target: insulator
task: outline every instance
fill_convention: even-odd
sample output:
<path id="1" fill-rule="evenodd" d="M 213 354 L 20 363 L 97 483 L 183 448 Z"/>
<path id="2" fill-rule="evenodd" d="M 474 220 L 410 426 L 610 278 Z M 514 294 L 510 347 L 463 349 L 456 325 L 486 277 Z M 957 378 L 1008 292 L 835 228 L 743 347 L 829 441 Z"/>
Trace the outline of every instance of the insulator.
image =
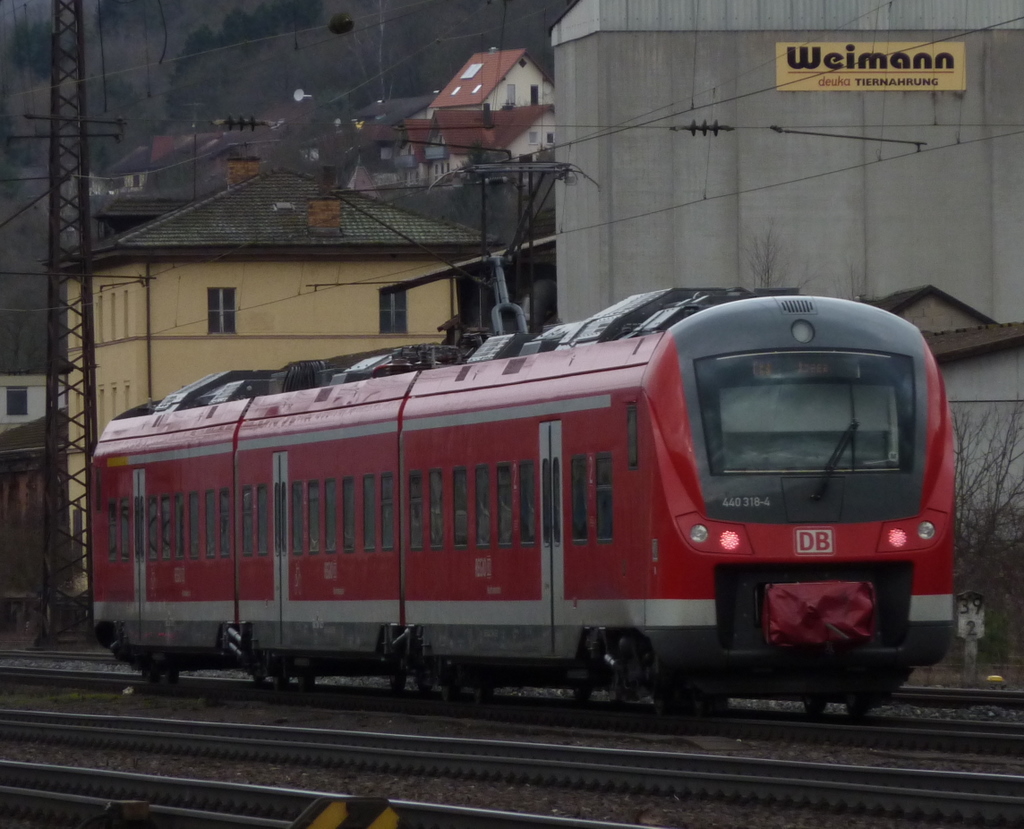
<path id="1" fill-rule="evenodd" d="M 330 19 L 328 25 L 329 31 L 334 34 L 344 34 L 353 30 L 354 26 L 354 21 L 351 15 L 347 13 L 336 13 Z"/>

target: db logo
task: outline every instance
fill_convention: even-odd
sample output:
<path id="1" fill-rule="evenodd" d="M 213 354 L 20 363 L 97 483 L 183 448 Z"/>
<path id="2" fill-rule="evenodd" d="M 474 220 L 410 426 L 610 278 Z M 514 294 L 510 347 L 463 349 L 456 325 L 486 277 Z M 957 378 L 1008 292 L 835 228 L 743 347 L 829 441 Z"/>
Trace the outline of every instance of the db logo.
<path id="1" fill-rule="evenodd" d="M 835 554 L 834 535 L 832 528 L 804 528 L 795 530 L 795 546 L 797 555 L 831 555 Z"/>

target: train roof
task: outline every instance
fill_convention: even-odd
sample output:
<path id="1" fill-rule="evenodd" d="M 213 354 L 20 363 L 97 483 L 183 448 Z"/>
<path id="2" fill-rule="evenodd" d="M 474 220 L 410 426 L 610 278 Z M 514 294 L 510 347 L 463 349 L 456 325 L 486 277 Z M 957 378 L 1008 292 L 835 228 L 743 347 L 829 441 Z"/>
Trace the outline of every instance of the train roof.
<path id="1" fill-rule="evenodd" d="M 667 288 L 631 296 L 579 322 L 556 325 L 537 335 L 519 333 L 490 336 L 470 349 L 429 343 L 364 355 L 354 364 L 340 366 L 328 361 L 304 361 L 290 365 L 283 371 L 225 371 L 206 376 L 154 403 L 121 414 L 104 430 L 103 441 L 134 430 L 116 425 L 122 419 L 152 416 L 151 426 L 158 430 L 192 429 L 214 424 L 197 417 L 170 417 L 174 412 L 220 410 L 217 421 L 237 408 L 222 408 L 230 402 L 253 400 L 246 417 L 271 417 L 397 399 L 407 395 L 413 372 L 419 373 L 414 394 L 421 396 L 470 387 L 482 388 L 647 363 L 659 338 L 649 337 L 700 311 L 734 301 L 768 295 L 795 294 L 795 290 L 753 291 L 742 288 Z M 586 346 L 613 343 L 592 353 Z M 278 396 L 283 392 L 302 392 L 288 398 Z M 540 361 L 534 358 L 539 354 L 550 354 Z M 404 381 L 394 376 L 410 374 Z M 392 377 L 398 382 L 378 382 Z"/>

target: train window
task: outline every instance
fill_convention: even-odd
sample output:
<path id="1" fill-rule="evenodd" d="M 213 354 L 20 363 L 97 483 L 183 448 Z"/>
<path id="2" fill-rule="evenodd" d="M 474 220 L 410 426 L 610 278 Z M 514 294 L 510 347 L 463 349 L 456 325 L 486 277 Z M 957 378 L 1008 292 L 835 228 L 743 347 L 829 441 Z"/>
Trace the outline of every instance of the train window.
<path id="1" fill-rule="evenodd" d="M 220 490 L 220 553 L 221 557 L 230 557 L 230 533 L 231 515 L 230 511 L 231 503 L 230 491 L 227 487 Z"/>
<path id="2" fill-rule="evenodd" d="M 195 559 L 199 557 L 200 539 L 200 516 L 199 495 L 197 491 L 193 491 L 189 493 L 189 557 Z"/>
<path id="3" fill-rule="evenodd" d="M 478 547 L 486 547 L 490 546 L 491 526 L 489 468 L 484 465 L 479 465 L 475 469 L 476 543 Z"/>
<path id="4" fill-rule="evenodd" d="M 248 556 L 253 554 L 254 505 L 253 500 L 253 490 L 252 486 L 244 486 L 242 489 L 242 554 Z"/>
<path id="5" fill-rule="evenodd" d="M 163 559 L 170 559 L 171 555 L 171 537 L 172 531 L 171 508 L 171 500 L 170 495 L 162 495 L 160 499 L 160 510 L 161 550 Z"/>
<path id="6" fill-rule="evenodd" d="M 571 495 L 572 517 L 572 537 L 574 542 L 581 543 L 588 543 L 588 497 L 587 474 L 587 455 L 577 455 L 571 459 Z"/>
<path id="7" fill-rule="evenodd" d="M 530 546 L 535 543 L 536 535 L 536 507 L 535 476 L 534 463 L 530 461 L 524 461 L 519 464 L 519 476 L 520 542 L 521 546 Z"/>
<path id="8" fill-rule="evenodd" d="M 637 408 L 635 404 L 629 404 L 627 407 L 627 460 L 629 469 L 638 469 L 638 440 L 637 417 Z"/>
<path id="9" fill-rule="evenodd" d="M 375 475 L 364 475 L 363 480 L 363 549 L 368 552 L 375 550 L 376 546 L 376 538 Z"/>
<path id="10" fill-rule="evenodd" d="M 130 558 L 130 540 L 131 536 L 130 525 L 130 507 L 128 498 L 124 498 L 120 500 L 120 529 L 121 537 L 120 550 L 121 560 L 127 560 Z"/>
<path id="11" fill-rule="evenodd" d="M 324 486 L 324 510 L 325 516 L 324 539 L 325 552 L 334 554 L 337 550 L 337 515 L 336 492 L 336 479 L 326 479 Z"/>
<path id="12" fill-rule="evenodd" d="M 256 516 L 257 538 L 256 542 L 257 552 L 260 556 L 268 554 L 268 525 L 269 521 L 268 500 L 268 488 L 266 484 L 261 484 L 257 486 L 256 496 Z"/>
<path id="13" fill-rule="evenodd" d="M 596 536 L 598 541 L 611 541 L 613 534 L 612 464 L 612 458 L 610 454 L 599 454 L 596 459 Z"/>
<path id="14" fill-rule="evenodd" d="M 183 493 L 175 493 L 175 557 L 178 559 L 184 559 L 185 535 L 185 506 Z"/>
<path id="15" fill-rule="evenodd" d="M 512 479 L 512 469 L 511 464 L 498 464 L 496 475 L 497 499 L 497 524 L 498 544 L 506 546 L 512 544 L 513 504 Z"/>
<path id="16" fill-rule="evenodd" d="M 118 542 L 119 538 L 118 519 L 118 510 L 116 500 L 110 499 L 108 507 L 108 556 L 110 561 L 115 561 L 118 557 Z"/>
<path id="17" fill-rule="evenodd" d="M 212 489 L 205 492 L 205 513 L 206 558 L 214 558 L 216 554 L 216 539 L 217 535 L 216 526 L 216 512 L 215 493 Z"/>
<path id="18" fill-rule="evenodd" d="M 320 548 L 320 486 L 319 481 L 309 481 L 307 489 L 308 515 L 308 550 L 310 554 L 318 553 Z"/>
<path id="19" fill-rule="evenodd" d="M 422 472 L 417 471 L 409 473 L 409 504 L 410 550 L 421 550 L 423 546 L 423 505 Z"/>
<path id="20" fill-rule="evenodd" d="M 355 497 L 354 480 L 350 477 L 345 477 L 342 482 L 342 513 L 343 535 L 343 550 L 347 553 L 353 552 L 355 548 Z"/>
<path id="21" fill-rule="evenodd" d="M 292 539 L 292 555 L 299 555 L 303 552 L 304 530 L 303 487 L 303 481 L 294 481 L 291 487 L 291 517 Z"/>
<path id="22" fill-rule="evenodd" d="M 148 556 L 149 560 L 156 560 L 158 555 L 158 497 L 154 495 L 148 497 Z"/>
<path id="23" fill-rule="evenodd" d="M 384 472 L 381 477 L 381 550 L 392 550 L 394 546 L 394 493 L 393 474 Z"/>
<path id="24" fill-rule="evenodd" d="M 430 502 L 430 543 L 432 548 L 437 549 L 442 547 L 444 542 L 443 507 L 443 475 L 441 469 L 432 469 L 429 474 Z"/>
<path id="25" fill-rule="evenodd" d="M 825 469 L 849 473 L 909 471 L 912 467 L 914 435 L 914 386 L 912 358 L 896 355 L 819 351 L 734 355 L 727 358 L 706 358 L 696 361 L 696 375 L 710 471 L 716 475 L 796 471 L 820 473 Z"/>
<path id="26" fill-rule="evenodd" d="M 466 546 L 468 542 L 468 491 L 467 473 L 465 468 L 455 468 L 453 472 L 453 506 L 454 542 L 455 546 Z"/>

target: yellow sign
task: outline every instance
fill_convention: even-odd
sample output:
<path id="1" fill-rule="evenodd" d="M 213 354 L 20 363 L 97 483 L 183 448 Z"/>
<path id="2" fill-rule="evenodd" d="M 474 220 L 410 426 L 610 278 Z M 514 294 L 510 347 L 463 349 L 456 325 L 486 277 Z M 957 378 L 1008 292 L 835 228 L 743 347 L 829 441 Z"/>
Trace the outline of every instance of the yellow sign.
<path id="1" fill-rule="evenodd" d="M 782 91 L 961 91 L 966 89 L 965 44 L 944 42 L 927 43 L 883 42 L 856 43 L 840 42 L 804 43 L 776 43 L 777 88 Z"/>

